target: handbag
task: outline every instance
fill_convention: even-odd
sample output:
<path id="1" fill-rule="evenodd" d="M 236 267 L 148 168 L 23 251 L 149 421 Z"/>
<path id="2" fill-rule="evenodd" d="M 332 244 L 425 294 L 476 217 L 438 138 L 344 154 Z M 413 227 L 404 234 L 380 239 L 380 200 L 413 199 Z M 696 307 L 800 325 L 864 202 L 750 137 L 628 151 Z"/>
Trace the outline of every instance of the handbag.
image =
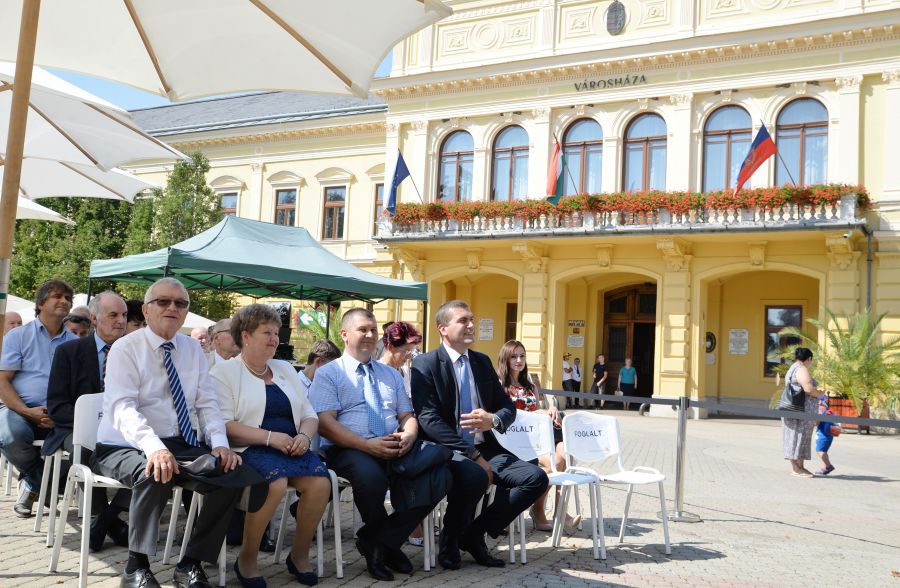
<path id="1" fill-rule="evenodd" d="M 805 409 L 805 393 L 802 388 L 795 390 L 791 384 L 796 368 L 792 367 L 787 372 L 785 378 L 785 386 L 781 396 L 776 406 L 776 410 L 793 411 L 803 412 Z"/>
<path id="2" fill-rule="evenodd" d="M 428 440 L 417 440 L 407 454 L 391 462 L 391 468 L 393 473 L 399 476 L 407 478 L 414 478 L 426 471 L 438 465 L 445 463 L 453 457 L 453 450 Z"/>

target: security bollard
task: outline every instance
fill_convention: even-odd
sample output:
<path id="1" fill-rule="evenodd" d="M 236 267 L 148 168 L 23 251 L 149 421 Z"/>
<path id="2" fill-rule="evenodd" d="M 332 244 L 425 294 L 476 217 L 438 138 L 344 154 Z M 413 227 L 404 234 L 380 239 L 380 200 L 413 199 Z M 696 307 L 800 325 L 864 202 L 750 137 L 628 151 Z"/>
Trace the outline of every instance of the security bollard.
<path id="1" fill-rule="evenodd" d="M 668 514 L 668 520 L 676 522 L 688 522 L 692 523 L 703 522 L 699 516 L 684 511 L 683 505 L 684 499 L 684 480 L 685 462 L 687 413 L 690 406 L 690 401 L 688 397 L 683 396 L 679 399 L 678 414 L 678 427 L 676 447 L 676 469 L 675 476 L 676 480 L 675 499 L 675 511 Z"/>

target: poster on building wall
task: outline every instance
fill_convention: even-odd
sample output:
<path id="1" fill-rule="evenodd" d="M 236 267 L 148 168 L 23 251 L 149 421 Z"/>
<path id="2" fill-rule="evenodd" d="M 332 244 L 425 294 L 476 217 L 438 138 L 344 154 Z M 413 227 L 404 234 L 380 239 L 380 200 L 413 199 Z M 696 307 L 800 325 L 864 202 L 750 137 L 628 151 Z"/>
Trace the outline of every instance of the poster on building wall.
<path id="1" fill-rule="evenodd" d="M 569 335 L 567 339 L 567 347 L 572 348 L 584 348 L 584 337 L 580 335 Z"/>
<path id="2" fill-rule="evenodd" d="M 489 318 L 482 318 L 479 320 L 478 331 L 478 339 L 485 341 L 493 340 L 494 336 L 494 320 Z"/>
<path id="3" fill-rule="evenodd" d="M 749 329 L 729 329 L 729 355 L 744 355 L 748 354 L 749 348 Z"/>

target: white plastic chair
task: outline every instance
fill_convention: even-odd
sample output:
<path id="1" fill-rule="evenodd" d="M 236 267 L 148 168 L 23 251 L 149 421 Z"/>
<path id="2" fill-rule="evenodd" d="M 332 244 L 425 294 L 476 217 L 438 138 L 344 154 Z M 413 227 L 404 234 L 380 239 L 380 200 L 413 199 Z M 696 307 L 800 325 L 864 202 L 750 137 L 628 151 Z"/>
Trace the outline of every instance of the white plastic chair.
<path id="1" fill-rule="evenodd" d="M 566 416 L 563 422 L 563 432 L 567 459 L 590 462 L 599 462 L 614 456 L 619 470 L 610 474 L 600 474 L 591 468 L 577 467 L 579 471 L 589 472 L 597 476 L 601 482 L 628 485 L 628 491 L 619 534 L 619 543 L 623 542 L 634 485 L 657 484 L 660 502 L 660 514 L 663 526 L 666 555 L 671 554 L 666 506 L 663 485 L 666 476 L 652 467 L 636 467 L 627 471 L 622 464 L 621 445 L 618 423 L 614 417 L 582 412 L 577 412 Z"/>
<path id="2" fill-rule="evenodd" d="M 6 457 L 0 454 L 0 475 L 4 475 L 4 496 L 11 496 L 11 491 L 13 472 L 13 468 L 6 458 Z"/>
<path id="3" fill-rule="evenodd" d="M 50 502 L 48 509 L 48 528 L 46 545 L 50 548 L 53 544 L 55 529 L 55 520 L 57 513 L 57 507 L 59 480 L 63 459 L 70 459 L 69 454 L 59 447 L 51 456 L 44 457 L 44 466 L 35 519 L 34 532 L 41 532 L 43 513 L 48 487 L 53 489 L 54 497 Z M 43 441 L 35 441 L 34 446 L 39 447 L 43 445 Z"/>
<path id="4" fill-rule="evenodd" d="M 337 476 L 334 471 L 329 469 L 332 492 L 332 499 L 331 504 L 334 510 L 331 520 L 333 524 L 334 531 L 336 569 L 336 577 L 340 579 L 344 576 L 343 571 L 340 508 L 340 495 L 341 487 Z M 287 518 L 289 513 L 290 497 L 294 495 L 294 488 L 288 486 L 282 504 L 282 509 L 274 556 L 275 562 L 280 562 L 287 528 Z M 327 509 L 317 527 L 317 573 L 320 578 L 324 575 L 324 523 L 327 518 Z"/>
<path id="5" fill-rule="evenodd" d="M 191 500 L 179 557 L 179 561 L 184 558 L 186 553 L 188 542 L 193 530 L 193 525 L 196 519 L 197 514 L 203 505 L 204 496 L 198 492 L 194 492 Z M 224 539 L 223 539 L 218 560 L 218 585 L 222 587 L 226 586 L 227 581 L 226 574 L 226 544 Z M 178 509 L 180 500 L 172 505 L 173 513 Z M 164 554 L 164 563 L 169 563 L 167 558 Z M 170 527 L 169 535 L 172 535 L 172 528 Z M 173 519 L 178 518 L 173 514 Z"/>
<path id="6" fill-rule="evenodd" d="M 121 489 L 126 487 L 115 479 L 95 474 L 90 468 L 80 463 L 82 447 L 94 451 L 98 426 L 102 416 L 102 393 L 81 395 L 76 402 L 74 414 L 72 465 L 69 470 L 62 505 L 53 542 L 53 547 L 49 569 L 50 573 L 55 573 L 64 536 L 65 525 L 70 504 L 77 486 L 82 486 L 84 498 L 81 506 L 82 522 L 79 573 L 79 587 L 84 588 L 87 584 L 89 538 L 91 518 L 91 499 L 94 488 L 106 488 Z"/>
<path id="7" fill-rule="evenodd" d="M 548 415 L 539 413 L 519 410 L 515 420 L 503 434 L 494 431 L 495 438 L 505 449 L 523 461 L 531 461 L 546 455 L 550 456 L 551 471 L 548 475 L 550 486 L 562 486 L 562 495 L 556 506 L 554 517 L 554 538 L 556 538 L 557 526 L 561 530 L 565 521 L 568 491 L 568 487 L 584 484 L 596 484 L 595 477 L 577 472 L 560 472 L 556 470 L 555 454 L 556 450 L 554 439 L 552 421 Z M 524 513 L 520 513 L 518 520 L 521 535 L 520 552 L 522 562 L 527 564 L 524 533 Z M 592 494 L 592 505 L 591 512 L 595 559 L 597 558 L 597 517 Z M 514 558 L 511 553 L 510 561 L 514 563 Z M 605 545 L 602 556 L 605 560 Z M 602 520 L 602 509 L 599 516 Z"/>

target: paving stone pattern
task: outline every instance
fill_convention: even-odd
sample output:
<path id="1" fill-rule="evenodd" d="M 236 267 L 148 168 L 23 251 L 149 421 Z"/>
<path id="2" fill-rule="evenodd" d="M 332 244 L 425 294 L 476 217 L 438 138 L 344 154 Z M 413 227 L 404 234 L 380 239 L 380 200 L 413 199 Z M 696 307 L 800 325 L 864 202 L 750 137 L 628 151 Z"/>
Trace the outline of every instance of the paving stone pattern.
<path id="1" fill-rule="evenodd" d="M 559 549 L 551 548 L 548 533 L 534 531 L 527 516 L 528 564 L 512 564 L 501 570 L 481 568 L 464 554 L 464 567 L 460 571 L 422 570 L 422 548 L 405 547 L 417 571 L 394 584 L 449 588 L 477 586 L 565 587 L 574 586 L 757 586 L 884 586 L 900 588 L 900 578 L 892 576 L 900 567 L 900 436 L 845 434 L 836 440 L 830 454 L 837 468 L 828 478 L 804 479 L 790 476 L 788 465 L 782 458 L 780 425 L 774 421 L 724 420 L 689 421 L 685 484 L 685 509 L 704 518 L 699 524 L 671 523 L 672 555 L 665 556 L 655 487 L 636 488 L 625 544 L 617 544 L 618 527 L 624 504 L 625 488 L 603 485 L 602 492 L 608 560 L 594 561 L 588 528 L 565 536 Z M 77 578 L 79 520 L 70 516 L 57 575 L 46 574 L 51 549 L 44 547 L 45 535 L 32 532 L 33 519 L 21 520 L 12 514 L 13 497 L 0 496 L 0 587 L 75 585 Z M 649 465 L 667 473 L 665 489 L 670 510 L 675 505 L 674 462 L 675 421 L 610 413 L 620 417 L 626 466 Z M 336 579 L 332 533 L 326 530 L 325 576 L 319 585 L 359 587 L 383 584 L 370 579 L 351 539 L 352 505 L 342 502 L 345 578 Z M 109 543 L 103 553 L 90 555 L 90 586 L 116 586 L 128 552 Z M 261 566 L 270 586 L 297 585 L 281 563 L 275 563 L 271 554 L 261 554 Z M 173 565 L 152 564 L 161 584 L 171 586 Z M 507 559 L 506 538 L 488 542 L 496 554 Z M 238 549 L 229 547 L 228 586 L 238 586 L 230 568 Z M 588 509 L 587 495 L 582 493 L 582 505 Z M 815 459 L 809 469 L 820 467 Z"/>

